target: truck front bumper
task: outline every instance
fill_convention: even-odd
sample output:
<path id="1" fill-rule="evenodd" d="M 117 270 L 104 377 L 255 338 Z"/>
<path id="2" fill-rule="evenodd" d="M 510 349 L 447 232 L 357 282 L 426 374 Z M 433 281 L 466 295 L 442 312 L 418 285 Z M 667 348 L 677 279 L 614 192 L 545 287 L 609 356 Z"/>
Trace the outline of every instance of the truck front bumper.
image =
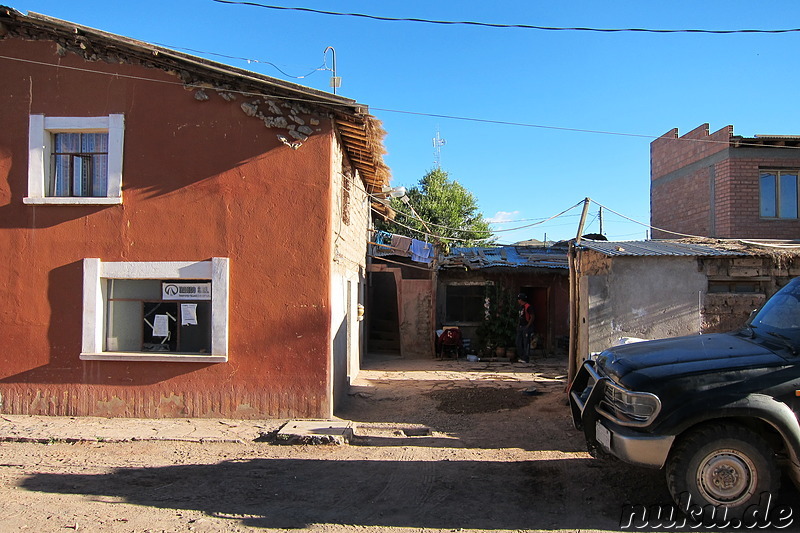
<path id="1" fill-rule="evenodd" d="M 616 457 L 625 462 L 646 467 L 660 468 L 664 465 L 675 438 L 671 435 L 656 435 L 632 428 L 622 426 L 600 415 L 595 408 L 603 398 L 607 379 L 599 375 L 595 369 L 592 361 L 587 361 L 581 368 L 570 386 L 569 396 L 574 425 L 578 429 L 583 430 L 589 451 L 594 452 L 599 451 Z"/>
<path id="2" fill-rule="evenodd" d="M 614 456 L 625 462 L 641 466 L 656 468 L 662 468 L 666 462 L 670 450 L 674 441 L 675 436 L 666 436 L 646 434 L 632 429 L 615 426 L 610 422 L 603 420 L 596 420 L 593 440 L 585 433 L 590 450 L 593 443 L 601 450 L 606 453 Z"/>

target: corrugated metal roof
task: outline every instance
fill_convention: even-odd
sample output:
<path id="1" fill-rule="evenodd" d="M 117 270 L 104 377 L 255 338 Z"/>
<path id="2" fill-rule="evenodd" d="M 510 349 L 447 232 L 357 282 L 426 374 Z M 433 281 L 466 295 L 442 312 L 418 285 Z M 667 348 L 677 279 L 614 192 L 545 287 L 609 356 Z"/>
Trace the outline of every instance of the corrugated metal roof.
<path id="1" fill-rule="evenodd" d="M 752 255 L 744 249 L 730 249 L 730 247 L 716 246 L 709 244 L 690 243 L 686 242 L 653 240 L 645 241 L 622 241 L 616 242 L 583 240 L 578 244 L 578 248 L 590 249 L 611 256 L 688 256 L 699 257 Z"/>
<path id="2" fill-rule="evenodd" d="M 446 269 L 453 268 L 463 268 L 470 270 L 499 267 L 516 268 L 531 268 L 568 269 L 567 249 L 562 247 L 518 246 L 504 246 L 489 248 L 453 248 L 450 253 L 440 259 L 440 268 Z"/>

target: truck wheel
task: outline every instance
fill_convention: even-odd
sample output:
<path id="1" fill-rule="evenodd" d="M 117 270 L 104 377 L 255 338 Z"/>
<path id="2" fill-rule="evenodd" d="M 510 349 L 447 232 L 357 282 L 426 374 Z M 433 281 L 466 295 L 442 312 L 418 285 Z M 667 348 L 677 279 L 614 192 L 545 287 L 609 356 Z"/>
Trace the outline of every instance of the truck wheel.
<path id="1" fill-rule="evenodd" d="M 717 508 L 717 517 L 723 511 L 722 506 L 727 507 L 727 518 L 740 517 L 752 505 L 758 504 L 761 496 L 765 492 L 776 498 L 780 480 L 772 449 L 763 438 L 742 426 L 734 424 L 712 424 L 694 431 L 680 440 L 668 459 L 666 472 L 668 486 L 674 500 L 685 511 L 687 494 L 693 507 L 696 503 L 701 507 L 711 504 Z"/>

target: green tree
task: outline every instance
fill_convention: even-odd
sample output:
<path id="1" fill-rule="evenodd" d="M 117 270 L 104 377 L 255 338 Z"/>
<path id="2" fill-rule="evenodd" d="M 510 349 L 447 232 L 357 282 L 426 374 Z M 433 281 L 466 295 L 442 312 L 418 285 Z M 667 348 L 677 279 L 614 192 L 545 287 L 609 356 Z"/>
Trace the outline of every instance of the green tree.
<path id="1" fill-rule="evenodd" d="M 426 234 L 436 235 L 427 239 L 440 242 L 445 249 L 454 246 L 487 246 L 495 242 L 488 224 L 479 210 L 474 195 L 455 180 L 449 180 L 448 173 L 440 169 L 434 169 L 426 174 L 417 185 L 407 191 L 409 205 L 397 198 L 391 200 L 391 206 L 397 213 L 393 221 L 379 221 L 377 229 L 418 239 L 424 239 Z"/>

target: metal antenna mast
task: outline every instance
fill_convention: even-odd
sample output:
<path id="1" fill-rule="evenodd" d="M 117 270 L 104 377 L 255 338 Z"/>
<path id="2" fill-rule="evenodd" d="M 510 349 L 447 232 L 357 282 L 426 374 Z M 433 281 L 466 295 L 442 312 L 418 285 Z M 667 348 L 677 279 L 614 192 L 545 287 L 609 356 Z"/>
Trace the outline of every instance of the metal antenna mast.
<path id="1" fill-rule="evenodd" d="M 333 66 L 332 70 L 327 68 L 324 70 L 331 70 L 332 72 L 332 76 L 330 80 L 330 86 L 333 90 L 334 96 L 337 92 L 337 88 L 341 86 L 341 77 L 337 76 L 336 58 L 336 54 L 335 50 L 332 46 L 328 46 L 323 53 L 324 59 L 326 58 L 328 50 L 332 52 Z"/>
<path id="2" fill-rule="evenodd" d="M 434 153 L 434 162 L 437 169 L 441 169 L 441 147 L 446 144 L 446 140 L 441 138 L 439 130 L 437 125 L 436 135 L 433 139 Z"/>

